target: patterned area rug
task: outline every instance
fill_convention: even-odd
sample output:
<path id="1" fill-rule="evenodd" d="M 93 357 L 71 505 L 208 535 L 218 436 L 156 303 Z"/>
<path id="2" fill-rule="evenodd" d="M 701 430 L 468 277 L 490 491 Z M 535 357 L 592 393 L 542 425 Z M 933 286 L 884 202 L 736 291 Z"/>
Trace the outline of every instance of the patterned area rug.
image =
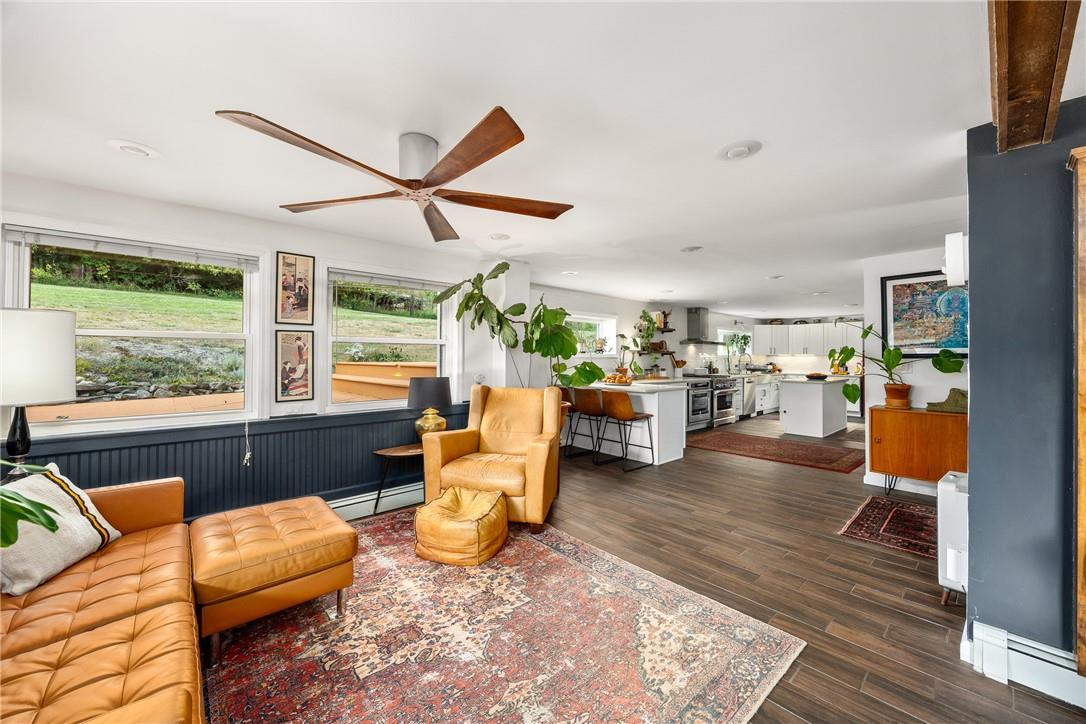
<path id="1" fill-rule="evenodd" d="M 713 430 L 687 435 L 687 446 L 697 448 L 844 473 L 849 473 L 865 463 L 865 451 L 843 448 L 817 443 L 742 434 L 718 428 Z"/>
<path id="2" fill-rule="evenodd" d="M 929 505 L 902 501 L 879 496 L 872 496 L 867 499 L 838 534 L 878 544 L 933 559 L 937 557 L 937 544 L 936 509 Z"/>
<path id="3" fill-rule="evenodd" d="M 225 644 L 221 665 L 206 671 L 209 706 L 213 722 L 450 721 L 587 722 L 594 721 L 748 721 L 805 645 L 803 641 L 607 554 L 548 526 L 538 537 L 515 525 L 502 552 L 481 567 L 461 568 L 424 561 L 414 556 L 413 511 L 400 511 L 355 523 L 361 541 L 346 618 L 337 621 L 333 594 L 237 629 Z"/>

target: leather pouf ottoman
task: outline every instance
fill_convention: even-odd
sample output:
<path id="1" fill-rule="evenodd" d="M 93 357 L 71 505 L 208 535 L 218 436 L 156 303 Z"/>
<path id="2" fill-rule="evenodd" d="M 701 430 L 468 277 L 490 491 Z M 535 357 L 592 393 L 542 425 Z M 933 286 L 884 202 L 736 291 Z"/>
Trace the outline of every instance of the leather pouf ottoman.
<path id="1" fill-rule="evenodd" d="M 501 549 L 508 535 L 506 502 L 501 492 L 473 490 L 454 486 L 447 489 L 441 496 L 418 508 L 415 515 L 416 553 L 419 557 L 441 563 L 464 566 L 478 565 L 490 559 Z"/>

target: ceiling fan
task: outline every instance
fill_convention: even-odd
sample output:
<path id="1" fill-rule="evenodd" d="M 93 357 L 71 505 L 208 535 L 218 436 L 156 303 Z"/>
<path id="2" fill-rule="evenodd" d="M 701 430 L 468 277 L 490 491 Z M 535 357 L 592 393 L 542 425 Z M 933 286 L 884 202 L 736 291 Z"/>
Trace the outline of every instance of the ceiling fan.
<path id="1" fill-rule="evenodd" d="M 416 202 L 436 242 L 460 238 L 434 202 L 438 200 L 487 209 L 551 219 L 555 219 L 573 206 L 567 204 L 450 189 L 446 185 L 524 140 L 523 132 L 503 108 L 496 107 L 420 178 L 401 179 L 364 164 L 266 119 L 246 111 L 226 110 L 215 111 L 218 116 L 375 177 L 392 186 L 393 190 L 383 193 L 282 205 L 284 209 L 296 213 L 380 199 L 400 199 Z M 436 159 L 437 141 L 421 134 L 405 134 L 401 139 L 401 156 L 406 138 L 417 144 L 420 137 L 426 145 L 432 144 L 432 158 Z"/>

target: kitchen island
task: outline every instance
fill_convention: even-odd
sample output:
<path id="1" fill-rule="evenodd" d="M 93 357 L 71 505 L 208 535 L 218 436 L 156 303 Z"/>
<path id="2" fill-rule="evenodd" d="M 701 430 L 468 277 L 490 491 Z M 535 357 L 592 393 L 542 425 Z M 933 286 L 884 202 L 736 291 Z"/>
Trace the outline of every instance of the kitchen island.
<path id="1" fill-rule="evenodd" d="M 681 459 L 685 448 L 687 384 L 681 380 L 669 380 L 665 382 L 646 382 L 627 385 L 614 385 L 603 383 L 594 383 L 590 388 L 595 389 L 628 393 L 635 411 L 653 414 L 647 424 L 651 429 L 651 441 L 657 465 Z M 648 463 L 651 459 L 649 450 L 633 445 L 650 445 L 650 438 L 645 422 L 638 422 L 633 425 L 630 438 L 629 459 Z M 584 434 L 577 436 L 575 446 L 587 448 L 590 430 L 594 431 L 594 422 L 585 418 L 579 418 L 577 431 Z M 610 455 L 621 455 L 621 447 L 617 442 L 603 441 L 600 452 Z M 618 427 L 613 422 L 608 425 L 607 437 L 617 441 L 619 437 Z"/>
<path id="2" fill-rule="evenodd" d="M 782 380 L 780 392 L 780 419 L 785 433 L 804 436 L 823 438 L 847 428 L 846 403 L 842 390 L 847 380 L 843 378 L 832 378 L 824 381 L 806 380 Z"/>

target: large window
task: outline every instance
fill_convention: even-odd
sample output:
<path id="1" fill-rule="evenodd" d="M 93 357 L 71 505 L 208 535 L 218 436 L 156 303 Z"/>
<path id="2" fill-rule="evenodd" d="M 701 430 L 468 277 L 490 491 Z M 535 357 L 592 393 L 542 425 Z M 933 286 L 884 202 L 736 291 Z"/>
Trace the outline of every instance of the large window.
<path id="1" fill-rule="evenodd" d="M 24 297 L 31 308 L 67 309 L 76 313 L 76 400 L 68 403 L 29 408 L 29 420 L 42 423 L 245 410 L 249 373 L 249 343 L 246 307 L 247 271 L 255 272 L 255 260 L 81 238 L 18 233 L 23 249 L 21 258 L 26 269 Z"/>
<path id="2" fill-rule="evenodd" d="M 435 305 L 433 299 L 444 286 L 425 282 L 364 275 L 347 271 L 329 270 L 332 367 L 331 400 L 333 404 L 405 400 L 411 377 L 431 377 L 445 374 L 445 343 L 440 305 Z"/>

